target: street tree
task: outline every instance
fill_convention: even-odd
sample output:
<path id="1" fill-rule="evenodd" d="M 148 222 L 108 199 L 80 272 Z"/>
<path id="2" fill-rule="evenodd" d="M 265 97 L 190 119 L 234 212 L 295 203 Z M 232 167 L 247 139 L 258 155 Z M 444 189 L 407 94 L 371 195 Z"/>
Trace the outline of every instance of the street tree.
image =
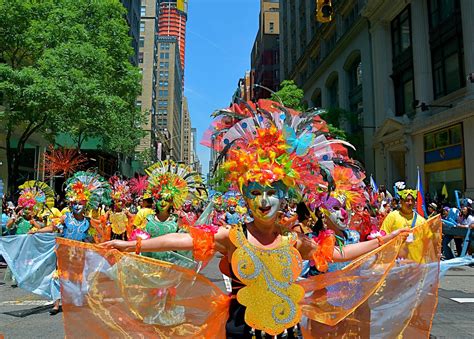
<path id="1" fill-rule="evenodd" d="M 129 28 L 124 17 L 126 12 L 119 0 L 90 1 L 86 0 L 42 0 L 0 0 L 0 124 L 4 128 L 10 193 L 17 180 L 20 157 L 24 156 L 25 144 L 34 133 L 42 134 L 52 140 L 59 133 L 68 133 L 75 142 L 78 150 L 87 137 L 100 137 L 104 150 L 128 154 L 132 153 L 142 134 L 140 127 L 143 117 L 136 105 L 136 98 L 140 92 L 140 73 L 129 61 L 133 52 L 128 34 Z"/>
<path id="2" fill-rule="evenodd" d="M 280 90 L 271 95 L 271 99 L 278 102 L 280 101 L 287 107 L 300 111 L 304 111 L 308 109 L 303 103 L 304 91 L 295 84 L 293 80 L 283 80 L 280 86 Z M 347 138 L 345 131 L 341 129 L 339 124 L 334 124 L 334 121 L 330 121 L 326 120 L 328 123 L 329 133 L 334 137 L 338 139 L 346 140 Z M 322 118 L 326 118 L 330 115 L 327 112 Z"/>

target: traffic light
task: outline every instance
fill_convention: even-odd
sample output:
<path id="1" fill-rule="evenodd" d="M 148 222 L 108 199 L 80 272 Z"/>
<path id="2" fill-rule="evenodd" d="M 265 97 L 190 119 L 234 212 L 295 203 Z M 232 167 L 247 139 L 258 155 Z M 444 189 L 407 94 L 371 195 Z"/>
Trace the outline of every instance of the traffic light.
<path id="1" fill-rule="evenodd" d="M 331 5 L 331 0 L 316 0 L 316 5 L 317 3 L 316 10 L 316 17 L 317 21 L 324 23 L 330 22 L 332 20 L 333 8 L 332 3 Z"/>

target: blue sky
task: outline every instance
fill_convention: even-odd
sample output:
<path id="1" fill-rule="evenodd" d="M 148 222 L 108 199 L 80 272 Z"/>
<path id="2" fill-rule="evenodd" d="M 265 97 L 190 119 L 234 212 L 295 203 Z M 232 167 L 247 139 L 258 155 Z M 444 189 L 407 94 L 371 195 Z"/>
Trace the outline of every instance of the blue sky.
<path id="1" fill-rule="evenodd" d="M 250 69 L 250 54 L 258 28 L 259 12 L 259 0 L 189 0 L 186 42 L 185 79 L 185 94 L 187 98 L 193 127 L 197 128 L 199 142 L 211 121 L 210 114 L 217 108 L 227 107 L 236 88 L 238 80 Z M 199 144 L 198 149 L 198 155 L 203 167 L 203 174 L 207 174 L 210 153 L 209 149 Z"/>

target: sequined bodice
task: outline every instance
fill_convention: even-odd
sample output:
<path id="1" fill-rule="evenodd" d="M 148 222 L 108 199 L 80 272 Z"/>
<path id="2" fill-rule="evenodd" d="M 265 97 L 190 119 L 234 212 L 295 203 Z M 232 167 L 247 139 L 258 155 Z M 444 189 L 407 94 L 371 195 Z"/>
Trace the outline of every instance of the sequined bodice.
<path id="1" fill-rule="evenodd" d="M 16 234 L 18 235 L 23 234 L 27 234 L 31 228 L 32 226 L 29 221 L 23 218 L 21 218 L 17 221 L 17 225 Z"/>
<path id="2" fill-rule="evenodd" d="M 148 215 L 147 220 L 146 230 L 152 237 L 156 237 L 170 233 L 176 232 L 178 229 L 176 216 L 172 215 L 165 221 L 160 221 L 155 218 L 155 215 Z"/>
<path id="3" fill-rule="evenodd" d="M 281 242 L 276 248 L 270 249 L 259 248 L 249 243 L 240 226 L 234 226 L 230 231 L 229 236 L 232 242 L 236 247 L 231 260 L 232 270 L 236 276 L 245 286 L 238 291 L 237 296 L 238 302 L 246 307 L 245 320 L 248 325 L 272 335 L 276 335 L 297 324 L 301 315 L 301 310 L 298 304 L 305 294 L 303 288 L 295 283 L 302 269 L 302 260 L 301 256 L 294 246 L 296 242 L 296 236 L 293 232 L 282 236 Z"/>
<path id="4" fill-rule="evenodd" d="M 90 224 L 88 219 L 86 217 L 82 220 L 78 220 L 74 217 L 72 213 L 67 213 L 66 216 L 63 228 L 63 237 L 69 239 L 79 241 L 84 241 L 87 236 L 87 232 L 89 228 Z"/>
<path id="5" fill-rule="evenodd" d="M 118 234 L 122 234 L 126 231 L 128 222 L 128 218 L 124 211 L 116 213 L 113 213 L 115 212 L 110 213 L 109 218 L 111 226 L 113 233 Z"/>

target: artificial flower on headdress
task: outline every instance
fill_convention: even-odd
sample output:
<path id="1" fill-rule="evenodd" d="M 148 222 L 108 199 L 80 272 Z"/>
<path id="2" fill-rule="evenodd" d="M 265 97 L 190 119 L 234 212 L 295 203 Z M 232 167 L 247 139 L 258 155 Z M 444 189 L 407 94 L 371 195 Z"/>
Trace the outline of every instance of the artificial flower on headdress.
<path id="1" fill-rule="evenodd" d="M 187 198 L 189 194 L 200 199 L 207 198 L 207 191 L 199 174 L 190 167 L 184 164 L 180 164 L 170 160 L 164 160 L 156 163 L 146 170 L 149 184 L 146 191 L 155 201 L 163 199 L 172 201 L 173 207 L 177 209 L 181 207 Z"/>
<path id="2" fill-rule="evenodd" d="M 111 195 L 111 197 L 115 204 L 120 203 L 124 205 L 132 201 L 132 197 L 131 192 L 129 185 L 127 181 L 122 179 L 117 176 L 112 176 L 109 180 L 112 190 Z"/>
<path id="3" fill-rule="evenodd" d="M 54 207 L 54 192 L 46 183 L 39 181 L 34 180 L 30 180 L 19 186 L 20 191 L 20 195 L 18 201 L 18 207 L 34 210 L 39 213 L 45 206 L 49 208 Z"/>
<path id="4" fill-rule="evenodd" d="M 410 195 L 416 199 L 417 195 L 417 190 L 407 188 L 406 183 L 402 181 L 400 181 L 395 183 L 395 187 L 397 188 L 397 192 L 401 199 L 406 200 L 409 194 Z"/>
<path id="5" fill-rule="evenodd" d="M 220 134 L 214 132 L 214 139 L 222 142 L 217 149 L 223 150 L 218 160 L 225 158 L 222 167 L 226 174 L 226 179 L 240 189 L 250 182 L 256 182 L 263 186 L 269 186 L 276 182 L 280 181 L 289 188 L 302 189 L 303 187 L 315 189 L 326 184 L 329 180 L 325 180 L 331 173 L 333 165 L 332 159 L 337 155 L 331 148 L 335 145 L 353 146 L 344 141 L 336 139 L 329 139 L 325 137 L 327 126 L 318 116 L 322 111 L 316 110 L 305 112 L 300 112 L 286 108 L 280 104 L 269 100 L 259 100 L 257 104 L 251 103 L 241 103 L 238 107 L 244 106 L 247 110 L 245 115 L 232 110 L 235 106 L 220 112 L 228 116 L 232 116 L 235 122 L 233 126 L 223 129 Z"/>
<path id="6" fill-rule="evenodd" d="M 70 202 L 79 202 L 84 201 L 87 203 L 86 208 L 94 210 L 98 209 L 101 204 L 110 205 L 111 201 L 110 197 L 111 193 L 111 188 L 108 182 L 103 177 L 96 173 L 90 172 L 78 172 L 66 181 L 66 199 Z"/>

